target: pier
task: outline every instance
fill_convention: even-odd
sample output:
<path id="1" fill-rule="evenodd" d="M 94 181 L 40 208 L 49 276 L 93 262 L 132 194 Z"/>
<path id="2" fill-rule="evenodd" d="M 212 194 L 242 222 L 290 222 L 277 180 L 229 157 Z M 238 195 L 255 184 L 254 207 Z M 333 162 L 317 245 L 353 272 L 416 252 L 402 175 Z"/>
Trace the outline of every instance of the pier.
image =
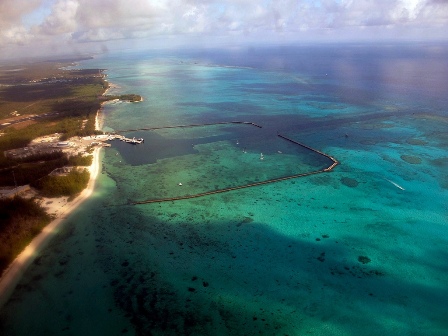
<path id="1" fill-rule="evenodd" d="M 331 172 L 339 163 L 335 158 L 314 148 L 287 137 L 281 134 L 277 134 L 278 137 L 325 157 L 333 163 L 324 169 L 297 174 L 261 181 L 239 186 L 220 189 L 205 192 L 196 194 L 167 198 L 151 199 L 140 201 L 130 201 L 130 205 L 138 205 L 154 203 L 158 203 L 190 199 L 213 195 L 226 192 L 244 189 L 287 180 L 303 177 L 314 175 L 322 173 Z M 159 127 L 134 129 L 118 131 L 115 133 L 123 133 L 135 131 L 146 131 L 176 128 L 182 128 L 232 124 L 239 124 L 250 125 L 259 128 L 263 127 L 252 122 L 234 121 L 228 122 L 209 123 L 182 125 Z M 120 139 L 125 137 L 120 135 L 115 135 L 115 137 Z"/>

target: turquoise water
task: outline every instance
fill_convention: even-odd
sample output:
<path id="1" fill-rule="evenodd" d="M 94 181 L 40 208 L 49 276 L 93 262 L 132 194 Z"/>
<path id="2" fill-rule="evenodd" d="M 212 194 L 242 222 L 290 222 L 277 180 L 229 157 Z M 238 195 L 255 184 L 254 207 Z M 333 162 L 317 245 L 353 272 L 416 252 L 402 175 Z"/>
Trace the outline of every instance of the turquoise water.
<path id="1" fill-rule="evenodd" d="M 144 101 L 136 104 L 120 103 L 104 107 L 104 130 L 115 130 L 240 120 L 262 124 L 262 129 L 246 125 L 227 125 L 131 132 L 125 135 L 145 138 L 145 144 L 133 146 L 117 142 L 102 152 L 102 170 L 94 196 L 73 215 L 27 271 L 8 303 L 0 311 L 1 335 L 305 335 L 447 335 L 448 302 L 448 198 L 447 107 L 448 49 L 444 46 L 391 47 L 341 46 L 188 51 L 110 55 L 82 63 L 83 67 L 107 68 L 110 81 L 120 87 L 111 91 L 142 94 Z M 331 155 L 341 162 L 332 172 L 189 200 L 133 206 L 132 201 L 191 194 L 326 168 L 328 159 L 277 138 L 278 132 Z"/>

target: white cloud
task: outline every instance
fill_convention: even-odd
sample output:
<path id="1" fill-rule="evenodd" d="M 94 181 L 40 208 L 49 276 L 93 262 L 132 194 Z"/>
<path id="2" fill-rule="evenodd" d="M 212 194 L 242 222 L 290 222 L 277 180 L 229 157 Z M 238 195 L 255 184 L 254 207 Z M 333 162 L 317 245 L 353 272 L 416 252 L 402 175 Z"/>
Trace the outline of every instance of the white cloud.
<path id="1" fill-rule="evenodd" d="M 4 40 L 9 41 L 14 41 L 16 44 L 21 45 L 25 45 L 32 40 L 32 35 L 22 26 L 14 26 L 9 28 L 2 32 L 3 38 Z"/>
<path id="2" fill-rule="evenodd" d="M 25 15 L 35 10 L 39 6 L 40 2 L 39 0 L 0 0 L 0 48 L 5 45 L 11 44 L 20 44 L 18 45 L 26 44 L 32 37 L 21 21 L 21 18 Z"/>
<path id="3" fill-rule="evenodd" d="M 70 33 L 76 30 L 78 26 L 76 18 L 77 12 L 80 4 L 75 0 L 63 0 L 55 3 L 52 9 L 51 13 L 45 20 L 37 29 L 40 33 L 48 35 L 57 35 Z"/>
<path id="4" fill-rule="evenodd" d="M 42 0 L 0 0 L 0 28 L 3 28 L 11 26 L 16 26 L 21 24 L 21 20 L 22 16 L 31 12 L 35 10 L 40 4 Z"/>
<path id="5" fill-rule="evenodd" d="M 431 33 L 448 40 L 448 0 L 322 0 L 318 1 L 304 0 L 267 0 L 263 1 L 243 0 L 56 0 L 0 0 L 0 47 L 12 46 L 16 44 L 26 45 L 35 41 L 42 43 L 63 43 L 72 46 L 90 42 L 138 38 L 142 39 L 168 37 L 172 40 L 176 37 L 180 40 L 194 36 L 209 37 L 212 42 L 215 38 L 238 36 L 255 40 L 286 38 L 291 40 L 328 38 L 329 35 L 340 38 L 370 38 L 375 35 L 387 34 L 392 38 L 396 36 L 411 38 L 417 36 L 431 37 Z M 46 13 L 37 26 L 23 21 L 31 13 Z M 51 8 L 42 10 L 47 4 L 52 4 Z M 418 32 L 424 30 L 425 34 Z"/>

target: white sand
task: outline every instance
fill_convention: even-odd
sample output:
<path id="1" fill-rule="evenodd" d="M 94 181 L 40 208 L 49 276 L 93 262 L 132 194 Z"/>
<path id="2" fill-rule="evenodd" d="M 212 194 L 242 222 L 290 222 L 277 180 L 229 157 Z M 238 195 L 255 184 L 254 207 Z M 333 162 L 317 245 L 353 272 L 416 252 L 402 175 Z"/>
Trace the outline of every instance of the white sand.
<path id="1" fill-rule="evenodd" d="M 66 198 L 52 199 L 51 209 L 48 211 L 58 217 L 45 227 L 39 235 L 35 237 L 32 241 L 22 252 L 9 266 L 3 273 L 0 279 L 0 309 L 6 303 L 26 269 L 32 262 L 36 256 L 43 248 L 57 231 L 68 215 L 72 212 L 92 194 L 97 176 L 100 168 L 99 155 L 100 148 L 94 148 L 92 164 L 90 167 L 90 178 L 86 188 L 71 202 L 67 203 Z M 47 206 L 44 202 L 43 206 Z"/>

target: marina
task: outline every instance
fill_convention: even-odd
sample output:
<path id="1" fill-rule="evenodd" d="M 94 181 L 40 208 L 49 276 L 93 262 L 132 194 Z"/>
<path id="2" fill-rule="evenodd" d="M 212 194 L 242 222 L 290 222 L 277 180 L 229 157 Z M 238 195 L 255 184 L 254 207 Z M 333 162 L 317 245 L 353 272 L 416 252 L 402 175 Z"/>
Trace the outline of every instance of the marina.
<path id="1" fill-rule="evenodd" d="M 325 168 L 307 171 L 308 172 L 299 172 L 284 176 L 269 178 L 265 180 L 223 188 L 216 188 L 212 190 L 184 195 L 177 195 L 172 197 L 154 198 L 138 201 L 130 200 L 129 204 L 134 205 L 138 205 L 152 203 L 157 203 L 182 200 L 195 198 L 248 188 L 267 184 L 277 182 L 329 172 L 333 170 L 339 163 L 335 158 L 312 147 L 296 141 L 277 132 L 277 137 L 298 146 L 302 147 L 311 152 L 313 152 L 330 160 L 331 164 Z M 170 126 L 164 127 L 145 129 L 143 130 L 154 130 L 180 128 L 206 126 L 228 124 L 235 124 L 255 126 L 258 128 L 262 128 L 262 126 L 249 122 L 233 121 L 231 122 L 223 122 L 202 124 Z M 119 139 L 126 142 L 130 141 L 138 141 L 143 140 L 142 138 L 138 139 L 128 139 L 120 135 L 114 135 L 114 139 Z M 259 160 L 264 160 L 264 154 L 260 153 Z M 184 184 L 179 181 L 178 186 L 182 186 Z M 242 151 L 246 154 L 246 148 Z M 239 144 L 239 140 L 237 140 L 237 144 Z M 280 150 L 278 153 L 282 153 Z"/>

